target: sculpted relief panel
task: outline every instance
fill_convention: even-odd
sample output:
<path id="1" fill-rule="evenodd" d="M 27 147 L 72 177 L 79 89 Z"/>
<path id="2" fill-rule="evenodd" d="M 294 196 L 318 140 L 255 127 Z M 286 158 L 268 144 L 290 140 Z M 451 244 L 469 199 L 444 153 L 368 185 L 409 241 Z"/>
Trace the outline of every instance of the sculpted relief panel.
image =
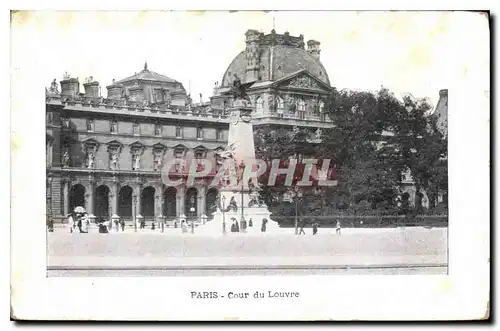
<path id="1" fill-rule="evenodd" d="M 302 76 L 296 77 L 291 80 L 290 81 L 288 85 L 292 87 L 313 88 L 321 89 L 321 86 L 312 78 L 306 75 Z"/>

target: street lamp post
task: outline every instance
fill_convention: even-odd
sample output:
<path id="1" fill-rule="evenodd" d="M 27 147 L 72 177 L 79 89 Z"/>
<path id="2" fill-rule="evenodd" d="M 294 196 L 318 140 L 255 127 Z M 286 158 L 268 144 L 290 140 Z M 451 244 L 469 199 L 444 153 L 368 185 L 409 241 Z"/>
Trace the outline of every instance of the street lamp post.
<path id="1" fill-rule="evenodd" d="M 298 235 L 298 198 L 299 197 L 295 196 L 295 235 Z"/>
<path id="2" fill-rule="evenodd" d="M 134 231 L 137 232 L 137 228 L 136 215 L 136 208 L 137 200 L 137 196 L 134 195 L 133 198 L 133 211 L 132 215 L 133 217 Z"/>
<path id="3" fill-rule="evenodd" d="M 191 203 L 190 212 L 192 213 L 191 218 L 192 216 L 191 221 L 191 233 L 194 233 L 194 213 L 195 209 L 194 206 L 195 200 L 193 195 L 191 198 Z"/>
<path id="4" fill-rule="evenodd" d="M 299 188 L 295 188 L 294 192 L 295 212 L 295 235 L 298 235 L 299 231 L 298 230 L 298 204 L 301 193 L 298 189 Z"/>
<path id="5" fill-rule="evenodd" d="M 245 167 L 243 161 L 242 161 L 240 165 L 241 179 L 241 216 L 240 225 L 246 224 L 245 223 L 247 222 L 244 222 L 244 189 L 243 172 Z M 246 232 L 246 229 L 242 226 L 242 232 Z"/>
<path id="6" fill-rule="evenodd" d="M 226 234 L 226 230 L 225 215 L 225 203 L 226 197 L 223 195 L 221 199 L 222 201 L 222 207 L 223 221 L 222 226 L 223 226 L 222 230 L 223 234 Z"/>

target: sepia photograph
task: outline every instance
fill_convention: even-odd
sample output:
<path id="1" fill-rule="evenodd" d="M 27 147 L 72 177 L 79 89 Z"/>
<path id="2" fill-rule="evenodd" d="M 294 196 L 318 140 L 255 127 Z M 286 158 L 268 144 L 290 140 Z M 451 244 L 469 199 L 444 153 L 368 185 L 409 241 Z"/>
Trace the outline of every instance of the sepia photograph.
<path id="1" fill-rule="evenodd" d="M 136 62 L 133 67 L 114 63 L 112 80 L 103 57 L 99 64 L 86 63 L 96 69 L 73 73 L 62 66 L 46 89 L 47 203 L 48 275 L 150 275 L 303 273 L 314 269 L 316 273 L 381 274 L 430 274 L 447 272 L 448 189 L 447 174 L 447 137 L 448 91 L 446 86 L 420 88 L 417 83 L 410 91 L 382 86 L 374 90 L 336 86 L 341 78 L 326 69 L 336 66 L 337 45 L 300 32 L 307 27 L 296 24 L 291 34 L 280 22 L 283 13 L 267 13 L 267 24 L 254 24 L 238 34 L 217 29 L 206 43 L 240 45 L 240 49 L 223 56 L 232 59 L 214 76 L 196 74 L 186 80 L 166 70 L 177 65 L 172 61 L 158 61 L 143 48 L 144 63 Z M 197 42 L 188 39 L 175 46 L 181 52 L 188 52 L 198 68 L 210 64 L 212 56 L 197 48 Z M 166 20 L 189 19 L 190 13 L 163 14 Z M 226 19 L 243 14 L 208 13 L 209 19 Z M 66 65 L 70 68 L 85 60 L 76 53 Z M 359 19 L 372 18 L 381 13 L 363 13 Z M 170 30 L 181 35 L 187 33 L 179 28 Z M 75 14 L 84 20 L 88 14 Z"/>
<path id="2" fill-rule="evenodd" d="M 115 279 L 167 279 L 172 285 L 196 276 L 200 284 L 211 279 L 246 281 L 247 277 L 286 277 L 302 282 L 313 276 L 342 276 L 334 281 L 360 276 L 450 276 L 451 233 L 450 202 L 449 120 L 457 110 L 453 101 L 448 112 L 448 97 L 460 76 L 483 74 L 484 61 L 455 72 L 451 49 L 466 17 L 483 29 L 482 47 L 488 48 L 488 14 L 472 13 L 394 11 L 274 11 L 11 11 L 12 68 L 23 68 L 20 49 L 43 47 L 40 58 L 29 64 L 38 71 L 29 86 L 35 89 L 39 109 L 24 112 L 26 122 L 36 112 L 36 158 L 41 155 L 43 138 L 46 156 L 32 167 L 38 184 L 45 175 L 44 195 L 36 198 L 46 206 L 36 221 L 45 241 L 45 278 L 54 282 L 88 278 L 105 282 Z M 186 290 L 186 300 L 244 300 L 249 299 L 298 300 L 302 291 L 276 288 L 211 290 L 199 285 Z M 20 90 L 30 74 L 14 69 L 13 88 Z M 37 31 L 39 39 L 28 37 L 28 31 Z M 26 195 L 24 206 L 28 210 L 31 198 Z"/>

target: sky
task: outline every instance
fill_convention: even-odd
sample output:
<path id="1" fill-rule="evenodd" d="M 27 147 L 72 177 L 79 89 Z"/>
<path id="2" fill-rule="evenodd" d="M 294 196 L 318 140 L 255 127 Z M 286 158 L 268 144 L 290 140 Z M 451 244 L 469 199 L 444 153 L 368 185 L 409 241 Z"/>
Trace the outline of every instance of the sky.
<path id="1" fill-rule="evenodd" d="M 180 11 L 176 12 L 158 11 L 128 12 L 100 11 L 76 12 L 19 12 L 12 17 L 11 46 L 11 65 L 13 70 L 33 70 L 44 85 L 48 87 L 54 78 L 60 81 L 65 71 L 82 82 L 90 75 L 101 84 L 103 97 L 107 94 L 106 86 L 114 79 L 119 80 L 142 70 L 146 60 L 149 69 L 182 82 L 197 103 L 201 92 L 204 102 L 211 96 L 215 82 L 219 81 L 234 57 L 245 48 L 245 31 L 252 28 L 267 33 L 274 27 L 277 33 L 289 32 L 293 37 L 303 34 L 305 40 L 314 39 L 321 42 L 321 60 L 327 71 L 332 85 L 339 89 L 377 90 L 383 85 L 398 95 L 409 93 L 416 97 L 427 97 L 435 106 L 440 89 L 451 88 L 460 76 L 482 72 L 489 59 L 470 59 L 464 49 L 486 47 L 488 39 L 488 23 L 481 15 L 473 13 L 441 12 L 362 12 L 292 11 L 266 12 Z"/>

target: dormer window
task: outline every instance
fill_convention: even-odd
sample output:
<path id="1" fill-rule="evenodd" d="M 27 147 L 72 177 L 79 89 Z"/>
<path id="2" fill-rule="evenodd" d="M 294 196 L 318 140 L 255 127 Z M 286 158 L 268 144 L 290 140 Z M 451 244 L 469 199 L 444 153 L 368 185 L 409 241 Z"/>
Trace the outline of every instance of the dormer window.
<path id="1" fill-rule="evenodd" d="M 298 104 L 298 111 L 300 111 L 304 112 L 306 107 L 305 101 L 303 99 L 299 99 Z"/>
<path id="2" fill-rule="evenodd" d="M 264 101 L 262 97 L 258 97 L 256 101 L 256 113 L 262 113 L 264 109 Z"/>

